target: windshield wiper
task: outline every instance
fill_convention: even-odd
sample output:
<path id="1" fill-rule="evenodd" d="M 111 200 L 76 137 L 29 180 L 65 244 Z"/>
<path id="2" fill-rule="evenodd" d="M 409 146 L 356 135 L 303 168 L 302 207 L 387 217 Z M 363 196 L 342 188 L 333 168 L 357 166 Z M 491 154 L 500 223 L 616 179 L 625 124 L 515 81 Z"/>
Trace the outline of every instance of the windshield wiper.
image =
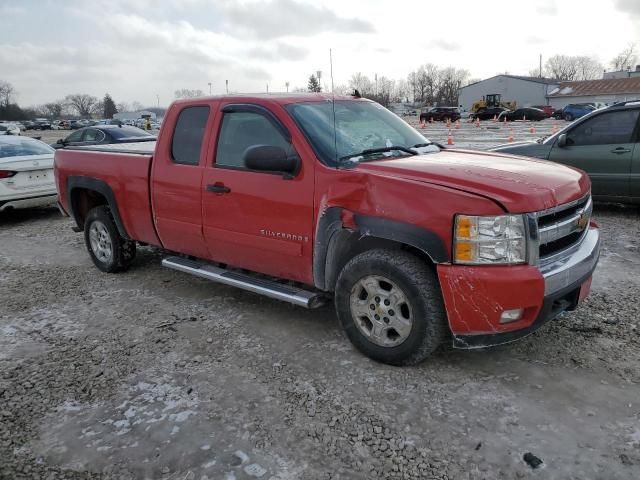
<path id="1" fill-rule="evenodd" d="M 341 161 L 349 159 L 354 157 L 363 156 L 374 154 L 383 153 L 394 151 L 401 151 L 407 153 L 411 155 L 417 155 L 418 153 L 410 148 L 402 146 L 388 146 L 390 147 L 385 147 L 366 149 L 358 153 L 347 155 L 340 158 Z"/>

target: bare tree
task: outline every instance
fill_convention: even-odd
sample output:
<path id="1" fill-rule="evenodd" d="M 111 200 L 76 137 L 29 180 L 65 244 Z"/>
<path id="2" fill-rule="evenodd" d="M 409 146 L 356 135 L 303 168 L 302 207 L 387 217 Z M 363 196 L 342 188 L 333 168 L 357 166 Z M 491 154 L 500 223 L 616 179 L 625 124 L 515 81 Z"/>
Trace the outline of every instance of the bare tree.
<path id="1" fill-rule="evenodd" d="M 394 92 L 392 97 L 394 102 L 409 102 L 408 98 L 410 94 L 411 88 L 409 84 L 406 80 L 401 79 L 395 82 Z"/>
<path id="2" fill-rule="evenodd" d="M 615 57 L 611 60 L 610 64 L 616 71 L 623 70 L 629 67 L 633 67 L 636 62 L 638 56 L 636 50 L 636 44 L 631 43 L 622 51 Z"/>
<path id="3" fill-rule="evenodd" d="M 546 71 L 551 78 L 567 81 L 572 81 L 576 80 L 579 70 L 577 57 L 573 57 L 564 55 L 554 55 L 547 60 L 545 64 Z"/>
<path id="4" fill-rule="evenodd" d="M 191 89 L 181 88 L 183 89 L 176 90 L 174 93 L 176 99 L 185 98 L 193 98 L 205 96 L 202 90 L 198 89 Z"/>
<path id="5" fill-rule="evenodd" d="M 16 94 L 14 87 L 9 83 L 4 81 L 0 81 L 0 107 L 8 107 L 12 102 L 12 97 Z"/>
<path id="6" fill-rule="evenodd" d="M 440 82 L 437 94 L 437 98 L 440 103 L 451 106 L 457 106 L 458 102 L 459 90 L 469 76 L 469 71 L 462 69 L 457 69 L 453 67 L 448 67 L 441 70 L 439 73 Z"/>
<path id="7" fill-rule="evenodd" d="M 77 112 L 80 117 L 86 118 L 90 117 L 95 107 L 98 102 L 98 98 L 87 94 L 74 94 L 66 96 L 65 99 L 70 106 Z"/>
<path id="8" fill-rule="evenodd" d="M 118 102 L 116 106 L 118 112 L 127 112 L 131 111 L 130 108 L 129 104 L 128 104 L 125 102 Z"/>
<path id="9" fill-rule="evenodd" d="M 372 81 L 365 75 L 360 72 L 357 72 L 351 76 L 351 78 L 349 81 L 349 87 L 353 90 L 357 89 L 361 95 L 366 96 L 369 94 L 374 93 L 374 86 Z"/>
<path id="10" fill-rule="evenodd" d="M 66 106 L 65 102 L 62 100 L 55 100 L 57 101 L 46 103 L 37 109 L 46 117 L 51 118 L 58 119 L 62 116 Z"/>
<path id="11" fill-rule="evenodd" d="M 139 111 L 144 110 L 144 105 L 138 101 L 133 101 L 131 105 L 131 110 L 135 112 Z"/>
<path id="12" fill-rule="evenodd" d="M 591 80 L 601 78 L 604 67 L 595 57 L 585 56 L 576 56 L 578 71 L 576 80 Z"/>

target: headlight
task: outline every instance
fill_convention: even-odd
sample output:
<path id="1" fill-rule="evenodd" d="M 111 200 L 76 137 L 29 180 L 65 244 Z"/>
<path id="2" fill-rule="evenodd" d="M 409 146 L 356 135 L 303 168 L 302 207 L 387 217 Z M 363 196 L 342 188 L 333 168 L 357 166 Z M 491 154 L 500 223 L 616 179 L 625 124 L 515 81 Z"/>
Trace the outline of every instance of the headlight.
<path id="1" fill-rule="evenodd" d="M 523 215 L 479 216 L 457 215 L 455 219 L 455 230 L 453 250 L 454 254 L 454 262 L 460 264 L 517 264 L 526 262 L 526 238 L 524 220 Z"/>

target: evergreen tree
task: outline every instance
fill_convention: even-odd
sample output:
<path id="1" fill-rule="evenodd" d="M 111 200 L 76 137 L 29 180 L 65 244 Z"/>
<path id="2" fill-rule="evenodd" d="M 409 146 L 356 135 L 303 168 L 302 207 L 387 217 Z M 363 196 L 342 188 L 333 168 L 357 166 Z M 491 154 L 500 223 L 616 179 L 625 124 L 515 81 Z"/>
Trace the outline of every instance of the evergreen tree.
<path id="1" fill-rule="evenodd" d="M 115 103 L 110 95 L 107 93 L 104 98 L 103 103 L 103 118 L 108 119 L 113 119 L 114 114 L 118 113 Z"/>
<path id="2" fill-rule="evenodd" d="M 312 74 L 309 78 L 308 85 L 308 91 L 317 93 L 321 92 L 321 87 L 319 81 L 316 76 Z"/>

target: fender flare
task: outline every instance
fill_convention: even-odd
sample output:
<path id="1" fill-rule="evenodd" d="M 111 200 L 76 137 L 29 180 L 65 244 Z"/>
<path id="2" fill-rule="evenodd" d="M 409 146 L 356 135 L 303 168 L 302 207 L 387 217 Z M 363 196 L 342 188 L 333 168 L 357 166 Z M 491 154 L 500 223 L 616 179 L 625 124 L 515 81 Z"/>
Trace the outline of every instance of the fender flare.
<path id="1" fill-rule="evenodd" d="M 117 205 L 116 199 L 112 189 L 105 181 L 93 177 L 81 176 L 69 176 L 67 179 L 67 199 L 70 210 L 70 214 L 74 219 L 79 229 L 82 228 L 82 220 L 73 200 L 73 191 L 80 188 L 97 192 L 106 198 L 107 202 L 112 214 L 115 223 L 120 235 L 125 239 L 131 240 L 124 226 Z"/>
<path id="2" fill-rule="evenodd" d="M 340 207 L 330 207 L 324 211 L 317 225 L 314 249 L 313 266 L 314 285 L 318 288 L 324 290 L 329 288 L 328 282 L 339 273 L 334 271 L 335 267 L 336 254 L 347 244 L 365 236 L 378 238 L 412 246 L 426 254 L 435 263 L 444 263 L 450 261 L 449 255 L 442 239 L 434 232 L 427 229 L 410 224 L 373 216 L 358 214 L 353 214 L 355 229 L 344 228 L 342 221 L 342 212 L 345 210 Z"/>

